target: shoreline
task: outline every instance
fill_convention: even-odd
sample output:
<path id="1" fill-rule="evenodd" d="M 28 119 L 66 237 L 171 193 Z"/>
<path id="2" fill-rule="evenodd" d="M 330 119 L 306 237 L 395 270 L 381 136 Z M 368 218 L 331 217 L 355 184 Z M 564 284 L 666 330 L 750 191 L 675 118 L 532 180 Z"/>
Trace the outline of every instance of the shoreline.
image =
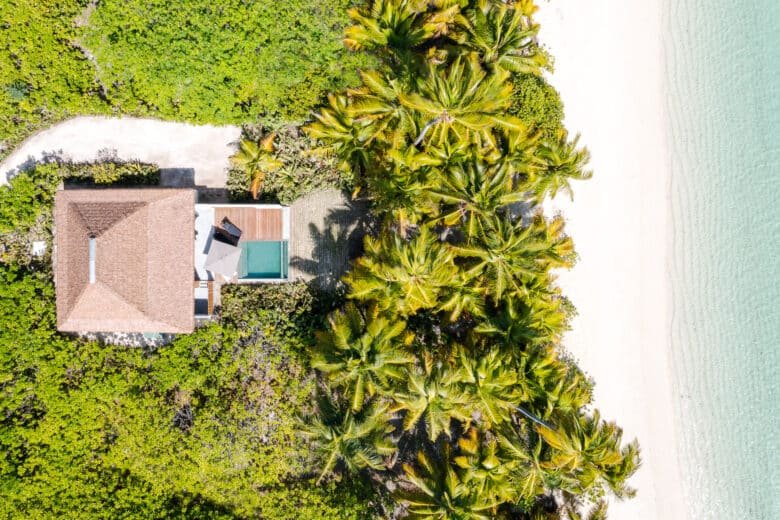
<path id="1" fill-rule="evenodd" d="M 589 148 L 594 179 L 573 185 L 574 202 L 560 196 L 548 205 L 566 217 L 568 233 L 573 237 L 580 259 L 572 271 L 559 273 L 559 284 L 578 310 L 563 344 L 582 369 L 595 380 L 594 402 L 605 419 L 616 421 L 624 429 L 624 442 L 639 438 L 643 464 L 630 483 L 638 490 L 635 499 L 610 502 L 610 519 L 688 519 L 681 472 L 672 369 L 670 249 L 671 231 L 671 164 L 667 136 L 667 108 L 664 83 L 662 6 L 650 3 L 625 5 L 603 0 L 584 3 L 574 0 L 541 3 L 535 19 L 541 24 L 540 40 L 555 58 L 555 73 L 546 77 L 562 96 L 566 116 L 565 123 L 571 135 L 582 134 L 580 143 Z"/>

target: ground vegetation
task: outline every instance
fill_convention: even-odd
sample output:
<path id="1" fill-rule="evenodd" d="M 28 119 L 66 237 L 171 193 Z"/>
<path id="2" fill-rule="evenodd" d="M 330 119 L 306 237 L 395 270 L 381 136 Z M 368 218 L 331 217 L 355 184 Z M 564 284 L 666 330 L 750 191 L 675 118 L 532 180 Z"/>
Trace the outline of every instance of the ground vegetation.
<path id="1" fill-rule="evenodd" d="M 0 515 L 5 518 L 309 518 L 356 519 L 373 517 L 376 504 L 375 492 L 358 477 L 315 485 L 318 475 L 313 469 L 323 464 L 310 442 L 300 434 L 299 417 L 311 412 L 310 398 L 315 384 L 308 362 L 307 347 L 333 304 L 302 284 L 228 289 L 224 295 L 224 318 L 159 348 L 127 348 L 57 333 L 50 256 L 31 256 L 28 242 L 33 235 L 52 246 L 51 212 L 54 193 L 62 182 L 149 181 L 157 176 L 157 168 L 133 163 L 74 165 L 48 163 L 16 176 L 8 186 L 0 187 L 0 245 L 18 244 L 0 256 Z"/>
<path id="2" fill-rule="evenodd" d="M 0 0 L 0 159 L 6 155 L 25 138 L 36 131 L 71 116 L 93 114 L 142 116 L 203 124 L 286 123 L 303 121 L 329 90 L 346 87 L 357 82 L 357 68 L 369 66 L 372 60 L 363 53 L 348 53 L 339 42 L 351 0 L 296 0 L 287 2 L 230 0 L 190 0 L 178 3 L 140 0 L 46 0 Z"/>

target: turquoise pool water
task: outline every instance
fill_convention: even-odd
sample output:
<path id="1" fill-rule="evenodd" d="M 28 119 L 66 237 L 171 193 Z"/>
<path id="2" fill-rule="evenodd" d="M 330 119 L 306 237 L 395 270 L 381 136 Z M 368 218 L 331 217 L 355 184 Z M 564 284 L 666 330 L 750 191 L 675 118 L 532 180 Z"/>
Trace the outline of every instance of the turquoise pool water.
<path id="1" fill-rule="evenodd" d="M 668 0 L 666 48 L 668 107 L 673 176 L 671 184 L 673 226 L 671 275 L 673 284 L 672 346 L 686 493 L 692 519 L 780 519 L 780 309 L 780 115 L 780 0 Z"/>
<path id="2" fill-rule="evenodd" d="M 240 278 L 245 279 L 286 279 L 288 274 L 288 241 L 250 241 L 240 243 L 242 250 L 240 270 Z"/>

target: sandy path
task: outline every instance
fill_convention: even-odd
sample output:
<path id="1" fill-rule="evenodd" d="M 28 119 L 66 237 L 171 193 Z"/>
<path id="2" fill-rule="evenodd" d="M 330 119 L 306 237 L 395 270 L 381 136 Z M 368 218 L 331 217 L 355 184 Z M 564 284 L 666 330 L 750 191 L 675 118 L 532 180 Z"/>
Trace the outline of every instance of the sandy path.
<path id="1" fill-rule="evenodd" d="M 657 2 L 626 2 L 611 0 L 558 0 L 542 3 L 538 19 L 542 27 L 541 38 L 555 57 L 556 71 L 550 78 L 565 102 L 567 127 L 582 134 L 582 142 L 592 151 L 593 180 L 575 185 L 575 202 L 557 199 L 553 204 L 565 214 L 581 260 L 573 271 L 561 274 L 560 283 L 580 312 L 565 340 L 567 347 L 596 382 L 595 399 L 604 416 L 623 425 L 627 438 L 639 437 L 644 464 L 631 483 L 639 489 L 636 499 L 611 505 L 610 519 L 688 519 L 683 501 L 677 453 L 670 365 L 670 296 L 667 266 L 667 235 L 670 203 L 668 198 L 669 166 L 665 131 L 661 7 Z"/>
<path id="2" fill-rule="evenodd" d="M 229 156 L 235 151 L 235 145 L 240 135 L 240 128 L 236 126 L 193 125 L 149 119 L 92 117 L 84 116 L 68 120 L 37 133 L 25 141 L 0 164 L 0 184 L 6 183 L 8 178 L 26 165 L 53 153 L 66 160 L 81 161 L 96 160 L 101 149 L 115 152 L 117 157 L 124 160 L 136 160 L 155 164 L 164 169 L 191 170 L 196 185 L 211 187 L 224 187 L 226 180 L 226 171 L 229 165 Z"/>

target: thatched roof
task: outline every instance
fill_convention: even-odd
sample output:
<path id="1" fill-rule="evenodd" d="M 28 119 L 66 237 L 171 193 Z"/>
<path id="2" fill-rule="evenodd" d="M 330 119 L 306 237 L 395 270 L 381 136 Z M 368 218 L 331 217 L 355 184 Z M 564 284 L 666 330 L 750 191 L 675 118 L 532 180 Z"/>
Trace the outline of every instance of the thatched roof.
<path id="1" fill-rule="evenodd" d="M 193 275 L 194 270 L 193 249 L 195 192 L 190 189 L 86 189 L 58 191 L 55 198 L 55 246 L 54 267 L 55 273 L 58 329 L 62 331 L 83 332 L 142 332 L 181 333 L 193 331 L 194 325 Z M 90 282 L 90 237 L 94 237 L 94 280 Z"/>

